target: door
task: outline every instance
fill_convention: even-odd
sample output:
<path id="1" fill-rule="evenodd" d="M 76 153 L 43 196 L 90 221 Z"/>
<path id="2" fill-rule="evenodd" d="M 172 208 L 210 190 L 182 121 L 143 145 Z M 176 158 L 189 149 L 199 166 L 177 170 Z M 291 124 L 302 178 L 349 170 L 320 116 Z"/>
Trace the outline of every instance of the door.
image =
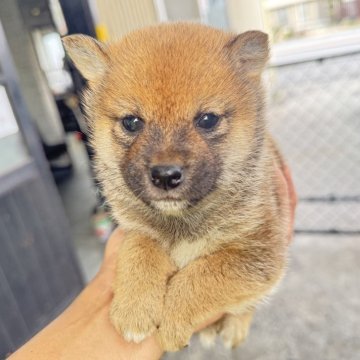
<path id="1" fill-rule="evenodd" d="M 15 71 L 2 27 L 0 22 L 0 359 L 15 350 L 63 310 L 79 292 L 83 285 L 82 279 L 72 245 L 69 228 L 60 199 L 54 184 L 42 150 L 41 143 L 33 126 L 20 92 Z"/>

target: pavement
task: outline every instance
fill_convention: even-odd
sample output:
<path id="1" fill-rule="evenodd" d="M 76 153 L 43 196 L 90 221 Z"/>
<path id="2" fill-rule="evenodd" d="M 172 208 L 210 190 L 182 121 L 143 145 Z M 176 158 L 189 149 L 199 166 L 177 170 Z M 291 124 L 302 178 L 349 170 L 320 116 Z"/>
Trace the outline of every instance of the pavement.
<path id="1" fill-rule="evenodd" d="M 290 262 L 287 274 L 278 290 L 266 304 L 261 305 L 256 314 L 247 341 L 241 346 L 234 350 L 225 349 L 219 340 L 212 349 L 204 349 L 197 338 L 193 336 L 190 346 L 181 352 L 164 356 L 164 360 L 218 360 L 222 359 L 261 360 L 360 360 L 360 236 L 318 235 L 297 235 L 290 248 Z"/>

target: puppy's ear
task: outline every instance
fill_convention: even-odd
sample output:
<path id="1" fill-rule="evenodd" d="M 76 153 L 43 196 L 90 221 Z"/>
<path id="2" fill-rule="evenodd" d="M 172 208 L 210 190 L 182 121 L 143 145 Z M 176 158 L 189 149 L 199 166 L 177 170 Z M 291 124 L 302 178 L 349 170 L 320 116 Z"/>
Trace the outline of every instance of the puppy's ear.
<path id="1" fill-rule="evenodd" d="M 86 79 L 91 82 L 99 81 L 105 73 L 108 61 L 108 56 L 106 52 L 106 46 L 91 37 L 83 35 L 70 35 L 62 38 L 63 45 L 68 55 L 74 64 L 83 76 Z"/>
<path id="2" fill-rule="evenodd" d="M 228 42 L 225 47 L 229 54 L 231 60 L 240 71 L 246 72 L 250 75 L 260 75 L 265 66 L 269 56 L 269 52 L 268 35 L 259 31 L 248 31 L 235 37 Z"/>

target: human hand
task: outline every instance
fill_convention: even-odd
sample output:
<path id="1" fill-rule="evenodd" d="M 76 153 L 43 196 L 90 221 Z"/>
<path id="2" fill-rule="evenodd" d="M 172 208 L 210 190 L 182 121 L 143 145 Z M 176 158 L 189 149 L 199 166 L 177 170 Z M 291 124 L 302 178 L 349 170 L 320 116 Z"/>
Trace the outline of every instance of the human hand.
<path id="1" fill-rule="evenodd" d="M 289 167 L 284 163 L 283 163 L 281 167 L 277 167 L 276 173 L 278 178 L 278 182 L 279 186 L 278 191 L 279 192 L 282 206 L 288 209 L 289 218 L 288 237 L 288 242 L 290 243 L 292 239 L 294 230 L 295 212 L 298 200 L 291 174 Z"/>

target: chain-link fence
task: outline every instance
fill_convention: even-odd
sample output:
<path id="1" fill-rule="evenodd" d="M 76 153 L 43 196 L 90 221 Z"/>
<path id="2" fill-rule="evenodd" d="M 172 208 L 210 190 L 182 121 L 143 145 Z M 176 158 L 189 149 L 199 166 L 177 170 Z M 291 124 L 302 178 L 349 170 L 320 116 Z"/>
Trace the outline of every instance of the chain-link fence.
<path id="1" fill-rule="evenodd" d="M 291 168 L 300 201 L 297 214 L 296 230 L 302 232 L 335 232 L 360 233 L 360 52 L 346 55 L 295 64 L 273 67 L 269 69 L 270 81 L 269 115 L 270 127 L 274 136 L 278 141 Z"/>

